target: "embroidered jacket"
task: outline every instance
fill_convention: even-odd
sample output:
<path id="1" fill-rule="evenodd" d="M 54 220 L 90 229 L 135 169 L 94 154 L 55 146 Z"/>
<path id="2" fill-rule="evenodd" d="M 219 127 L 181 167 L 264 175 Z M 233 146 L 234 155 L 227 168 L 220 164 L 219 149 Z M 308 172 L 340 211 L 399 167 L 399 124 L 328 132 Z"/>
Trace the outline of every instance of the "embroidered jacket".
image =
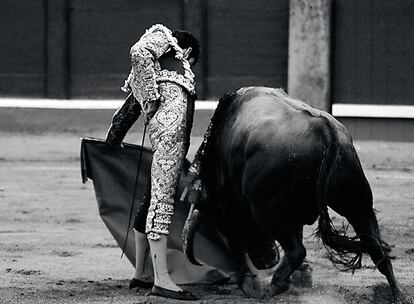
<path id="1" fill-rule="evenodd" d="M 129 75 L 121 89 L 126 92 L 131 93 L 125 102 L 115 113 L 112 119 L 112 123 L 107 135 L 106 140 L 109 144 L 116 145 L 120 145 L 127 132 L 139 116 L 141 111 L 146 108 L 145 104 L 149 102 L 156 102 L 160 97 L 157 83 L 165 81 L 175 82 L 185 88 L 191 96 L 195 96 L 195 86 L 194 75 L 191 69 L 189 62 L 183 58 L 183 51 L 179 46 L 176 39 L 168 28 L 161 24 L 157 24 L 148 29 L 140 39 L 131 48 L 130 53 L 131 65 L 132 67 Z M 170 51 L 173 51 L 177 60 L 181 61 L 184 72 L 183 74 L 173 71 L 162 69 L 159 60 L 163 55 Z"/>
<path id="2" fill-rule="evenodd" d="M 135 98 L 142 106 L 147 102 L 156 101 L 160 96 L 158 90 L 157 82 L 164 81 L 170 81 L 178 83 L 188 90 L 191 95 L 195 95 L 195 90 L 194 75 L 191 69 L 189 62 L 183 58 L 183 52 L 177 43 L 176 38 L 172 36 L 172 32 L 166 27 L 160 24 L 157 24 L 148 29 L 135 45 L 132 46 L 130 53 L 132 68 L 130 73 L 122 89 L 127 92 L 132 91 Z M 171 50 L 175 51 L 175 58 L 182 62 L 184 70 L 184 75 L 176 73 L 172 71 L 161 70 L 158 60 L 161 56 Z"/>

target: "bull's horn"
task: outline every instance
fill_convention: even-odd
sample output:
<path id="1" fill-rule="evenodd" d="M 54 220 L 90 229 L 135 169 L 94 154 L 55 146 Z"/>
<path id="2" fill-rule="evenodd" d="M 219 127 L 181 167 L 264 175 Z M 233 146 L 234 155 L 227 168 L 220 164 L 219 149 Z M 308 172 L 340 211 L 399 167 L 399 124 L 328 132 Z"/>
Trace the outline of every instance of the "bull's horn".
<path id="1" fill-rule="evenodd" d="M 197 210 L 194 210 L 194 204 L 192 204 L 190 210 L 189 214 L 187 218 L 184 226 L 182 235 L 183 245 L 183 250 L 187 258 L 191 263 L 195 265 L 202 266 L 202 264 L 197 261 L 194 256 L 193 246 L 194 244 L 194 238 L 197 227 L 201 217 L 201 213 Z"/>
<path id="2" fill-rule="evenodd" d="M 256 268 L 250 258 L 249 254 L 246 251 L 245 253 L 245 262 L 247 267 L 253 274 L 257 275 L 261 274 L 260 273 L 259 269 Z"/>

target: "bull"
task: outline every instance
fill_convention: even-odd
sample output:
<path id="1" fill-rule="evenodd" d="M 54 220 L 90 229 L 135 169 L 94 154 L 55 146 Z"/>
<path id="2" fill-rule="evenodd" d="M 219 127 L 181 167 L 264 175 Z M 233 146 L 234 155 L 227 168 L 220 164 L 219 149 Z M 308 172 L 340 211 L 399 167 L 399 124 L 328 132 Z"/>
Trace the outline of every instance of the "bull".
<path id="1" fill-rule="evenodd" d="M 228 94 L 221 98 L 212 120 L 212 127 L 202 165 L 200 176 L 204 185 L 202 197 L 189 217 L 189 223 L 184 233 L 185 251 L 189 260 L 197 265 L 192 246 L 193 236 L 199 222 L 203 221 L 216 228 L 224 238 L 239 262 L 238 282 L 241 289 L 250 296 L 257 297 L 273 296 L 288 289 L 292 273 L 302 265 L 306 256 L 306 250 L 303 244 L 303 227 L 318 222 L 316 234 L 320 237 L 334 263 L 342 265 L 348 269 L 361 268 L 361 253 L 368 253 L 377 268 L 387 279 L 394 299 L 400 303 L 413 303 L 402 290 L 394 275 L 387 244 L 382 241 L 373 204 L 372 190 L 365 176 L 350 136 L 344 126 L 328 113 L 313 108 L 303 102 L 291 98 L 281 90 L 263 87 L 248 87 Z M 353 238 L 335 228 L 329 216 L 328 206 L 349 221 L 356 234 Z M 285 253 L 279 262 L 275 240 L 279 243 Z"/>

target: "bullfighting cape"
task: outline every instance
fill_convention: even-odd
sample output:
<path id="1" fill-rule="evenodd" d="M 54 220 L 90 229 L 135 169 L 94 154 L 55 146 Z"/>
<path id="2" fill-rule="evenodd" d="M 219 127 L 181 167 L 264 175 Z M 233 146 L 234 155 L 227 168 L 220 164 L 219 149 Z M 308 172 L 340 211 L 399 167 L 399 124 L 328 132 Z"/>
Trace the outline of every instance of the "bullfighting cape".
<path id="1" fill-rule="evenodd" d="M 81 141 L 81 168 L 83 182 L 92 179 L 100 216 L 119 246 L 123 246 L 127 229 L 134 188 L 139 156 L 141 147 L 125 143 L 123 148 L 109 146 L 102 139 L 84 138 Z M 190 163 L 186 160 L 178 191 L 173 218 L 168 237 L 168 250 L 167 255 L 169 270 L 174 281 L 179 284 L 204 283 L 212 283 L 225 280 L 234 274 L 236 267 L 227 248 L 215 231 L 209 227 L 201 223 L 194 240 L 194 252 L 197 259 L 202 262 L 205 266 L 195 266 L 188 262 L 182 251 L 182 241 L 181 234 L 190 206 L 187 202 L 180 202 L 178 196 L 185 187 L 183 180 Z M 133 208 L 133 215 L 135 215 L 141 200 L 150 184 L 150 177 L 152 154 L 151 149 L 143 148 L 139 180 L 136 190 L 136 201 Z M 131 263 L 135 266 L 135 250 L 134 235 L 132 229 L 134 219 L 132 215 L 129 235 L 126 246 L 125 254 Z M 148 254 L 145 265 L 146 271 L 152 272 L 151 260 Z"/>

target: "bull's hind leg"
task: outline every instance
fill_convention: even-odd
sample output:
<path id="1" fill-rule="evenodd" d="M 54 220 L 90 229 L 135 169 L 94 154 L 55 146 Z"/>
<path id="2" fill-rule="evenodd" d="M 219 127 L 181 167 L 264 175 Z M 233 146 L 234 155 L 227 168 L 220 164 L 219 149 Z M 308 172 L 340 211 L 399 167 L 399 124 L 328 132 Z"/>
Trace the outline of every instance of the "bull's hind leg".
<path id="1" fill-rule="evenodd" d="M 277 239 L 284 251 L 284 255 L 272 278 L 272 295 L 278 294 L 284 292 L 289 288 L 290 282 L 290 277 L 297 268 L 301 266 L 306 256 L 306 250 L 303 244 L 302 239 L 302 232 L 303 226 L 300 226 L 295 229 L 287 229 L 289 232 L 286 231 L 281 237 L 279 234 Z"/>
<path id="2" fill-rule="evenodd" d="M 377 219 L 373 209 L 368 210 L 370 211 L 361 211 L 357 214 L 346 217 L 356 232 L 362 243 L 363 251 L 368 253 L 380 272 L 386 277 L 391 289 L 394 300 L 397 303 L 413 303 L 402 291 L 395 277 L 390 259 L 387 254 L 388 247 L 381 242 Z"/>

